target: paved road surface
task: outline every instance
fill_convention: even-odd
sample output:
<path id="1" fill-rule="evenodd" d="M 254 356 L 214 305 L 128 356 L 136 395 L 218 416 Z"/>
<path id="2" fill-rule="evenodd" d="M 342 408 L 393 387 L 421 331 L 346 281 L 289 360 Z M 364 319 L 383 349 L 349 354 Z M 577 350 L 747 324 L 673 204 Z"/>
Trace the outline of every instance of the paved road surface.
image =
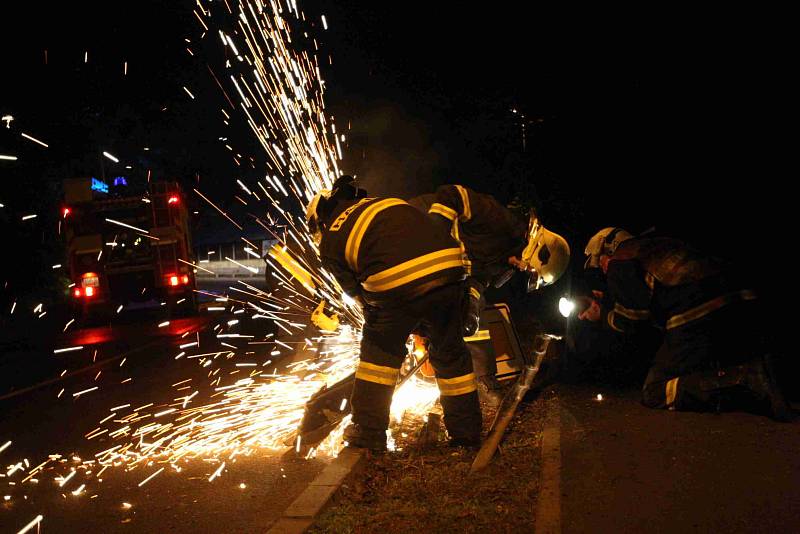
<path id="1" fill-rule="evenodd" d="M 565 533 L 590 532 L 662 532 L 666 533 L 705 532 L 800 532 L 800 421 L 784 424 L 746 413 L 706 414 L 649 410 L 640 405 L 638 391 L 613 392 L 584 386 L 559 386 L 561 409 L 561 523 Z M 602 401 L 595 400 L 597 392 L 605 395 Z"/>
<path id="2" fill-rule="evenodd" d="M 142 466 L 126 473 L 121 467 L 104 472 L 100 483 L 96 478 L 75 476 L 61 488 L 53 477 L 68 472 L 75 456 L 85 460 L 117 443 L 103 435 L 91 441 L 85 437 L 110 413 L 109 408 L 129 404 L 168 404 L 176 399 L 176 382 L 192 379 L 191 384 L 204 385 L 193 402 L 208 402 L 215 391 L 208 386 L 210 369 L 218 369 L 228 383 L 250 372 L 235 363 L 268 361 L 274 344 L 249 345 L 244 338 L 216 339 L 216 332 L 255 334 L 254 341 L 268 334 L 263 322 L 247 321 L 242 313 L 206 312 L 159 327 L 164 318 L 153 312 L 142 312 L 109 326 L 55 332 L 43 330 L 6 349 L 0 362 L 0 449 L 8 440 L 12 442 L 0 455 L 0 532 L 16 532 L 40 513 L 44 516 L 42 532 L 264 532 L 290 502 L 327 463 L 328 459 L 300 460 L 282 451 L 259 450 L 250 456 L 227 459 L 226 468 L 210 483 L 221 462 L 192 461 L 181 466 L 180 474 L 167 469 L 140 487 L 142 482 L 160 466 Z M 65 463 L 36 477 L 39 483 L 21 485 L 19 473 L 8 475 L 8 466 L 27 460 L 34 467 L 52 454 L 62 454 Z M 187 355 L 205 351 L 228 350 L 233 354 L 206 367 Z M 83 345 L 82 350 L 54 354 L 53 349 Z M 181 349 L 180 345 L 199 341 L 199 347 Z M 71 494 L 85 482 L 87 486 L 77 495 Z M 220 347 L 220 340 L 238 348 Z M 228 326 L 234 318 L 241 322 Z M 183 351 L 187 356 L 175 359 Z"/>

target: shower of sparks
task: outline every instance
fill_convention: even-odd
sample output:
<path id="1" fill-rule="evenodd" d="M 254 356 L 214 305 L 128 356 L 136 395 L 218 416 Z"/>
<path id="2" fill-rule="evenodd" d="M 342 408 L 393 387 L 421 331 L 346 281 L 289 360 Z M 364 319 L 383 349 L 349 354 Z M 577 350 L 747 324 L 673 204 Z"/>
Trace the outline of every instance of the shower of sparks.
<path id="1" fill-rule="evenodd" d="M 358 360 L 362 314 L 355 301 L 344 294 L 333 276 L 320 266 L 317 249 L 300 214 L 316 192 L 329 188 L 338 176 L 344 138 L 324 109 L 324 83 L 315 52 L 298 51 L 304 41 L 314 51 L 317 45 L 302 31 L 293 35 L 292 26 L 310 23 L 294 4 L 287 12 L 276 1 L 241 2 L 234 9 L 236 32 L 217 31 L 223 47 L 230 52 L 225 81 L 230 84 L 225 95 L 240 112 L 262 148 L 266 165 L 261 180 L 233 179 L 231 184 L 247 201 L 263 203 L 262 217 L 253 217 L 278 243 L 285 262 L 264 258 L 270 279 L 276 279 L 279 289 L 268 293 L 240 280 L 227 296 L 215 299 L 255 319 L 267 319 L 277 331 L 259 338 L 222 331 L 236 323 L 220 324 L 215 347 L 200 346 L 200 338 L 179 344 L 181 352 L 171 361 L 178 365 L 198 365 L 207 376 L 207 384 L 187 379 L 173 384 L 168 403 L 142 399 L 115 407 L 84 436 L 88 440 L 106 441 L 103 449 L 84 461 L 55 454 L 33 467 L 18 462 L 10 473 L 22 477 L 22 483 L 33 483 L 47 471 L 54 471 L 57 484 L 77 497 L 91 494 L 102 473 L 109 468 L 154 470 L 137 484 L 141 487 L 166 470 L 181 472 L 181 464 L 193 460 L 211 461 L 216 467 L 208 480 L 215 481 L 235 459 L 266 450 L 284 451 L 293 444 L 308 399 L 322 388 L 353 374 Z M 424 415 L 439 396 L 435 383 L 412 376 L 395 393 L 391 411 L 392 421 L 399 421 L 407 411 Z M 315 336 L 307 330 L 308 317 L 323 299 L 326 312 L 339 314 L 339 331 Z M 306 452 L 307 459 L 319 453 L 335 455 L 342 448 L 342 431 L 351 418 L 346 417 L 324 441 Z M 204 9 L 200 0 L 194 13 L 205 31 L 217 27 L 215 17 L 224 15 L 221 10 Z M 241 231 L 243 227 L 196 188 L 194 192 Z M 255 274 L 260 270 L 228 258 L 224 259 Z M 148 234 L 145 230 L 111 219 L 105 221 Z M 236 165 L 251 160 L 231 149 Z M 76 399 L 100 388 L 96 386 L 71 394 Z M 56 349 L 53 354 L 82 350 L 81 346 Z M 244 342 L 252 350 L 264 344 L 263 353 L 242 351 Z M 272 363 L 291 354 L 304 360 Z M 207 311 L 225 311 L 225 306 L 210 306 Z M 296 278 L 298 271 L 308 277 L 302 282 Z M 104 156 L 118 163 L 115 156 L 103 151 Z M 259 248 L 243 239 L 252 252 Z M 205 270 L 199 265 L 183 261 L 195 269 Z M 243 353 L 247 361 L 235 361 Z M 223 110 L 226 122 L 232 118 Z"/>

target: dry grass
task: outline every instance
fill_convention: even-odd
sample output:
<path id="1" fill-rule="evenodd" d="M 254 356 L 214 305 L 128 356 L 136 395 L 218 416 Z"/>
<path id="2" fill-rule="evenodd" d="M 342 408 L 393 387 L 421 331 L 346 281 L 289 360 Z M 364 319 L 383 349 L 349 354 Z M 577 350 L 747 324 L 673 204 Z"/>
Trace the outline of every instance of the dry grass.
<path id="1" fill-rule="evenodd" d="M 520 407 L 507 433 L 500 452 L 485 472 L 475 475 L 468 474 L 475 452 L 446 447 L 443 435 L 433 446 L 419 448 L 417 439 L 422 421 L 404 421 L 395 434 L 400 451 L 370 457 L 364 470 L 342 487 L 335 503 L 320 516 L 310 532 L 362 533 L 433 532 L 531 532 L 533 528 L 533 512 L 539 484 L 541 434 L 544 415 L 544 402 L 539 400 Z M 484 426 L 488 427 L 495 413 L 484 410 Z"/>

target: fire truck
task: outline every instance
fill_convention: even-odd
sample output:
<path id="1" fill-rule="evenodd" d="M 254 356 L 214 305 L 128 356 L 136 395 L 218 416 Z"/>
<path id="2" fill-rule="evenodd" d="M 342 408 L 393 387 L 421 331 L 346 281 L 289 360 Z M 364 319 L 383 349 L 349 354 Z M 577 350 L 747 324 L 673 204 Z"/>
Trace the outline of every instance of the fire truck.
<path id="1" fill-rule="evenodd" d="M 135 308 L 164 305 L 170 315 L 180 311 L 196 311 L 195 279 L 186 200 L 178 183 L 173 181 L 155 181 L 138 188 L 129 186 L 125 177 L 117 177 L 111 185 L 95 178 L 72 178 L 64 181 L 64 205 L 62 209 L 62 234 L 65 238 L 68 267 L 71 280 L 70 301 L 80 317 L 105 317 L 122 307 Z"/>

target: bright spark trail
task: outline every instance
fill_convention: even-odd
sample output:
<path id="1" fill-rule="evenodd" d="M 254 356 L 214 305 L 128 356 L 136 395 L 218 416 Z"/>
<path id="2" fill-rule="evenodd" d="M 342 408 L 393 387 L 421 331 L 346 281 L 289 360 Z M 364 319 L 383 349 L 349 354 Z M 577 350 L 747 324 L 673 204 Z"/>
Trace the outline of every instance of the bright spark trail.
<path id="1" fill-rule="evenodd" d="M 270 276 L 278 279 L 279 291 L 266 292 L 240 281 L 243 287 L 231 287 L 242 300 L 221 299 L 258 318 L 271 320 L 283 339 L 268 335 L 252 344 L 265 344 L 266 351 L 260 360 L 249 354 L 244 362 L 234 360 L 242 350 L 221 340 L 240 342 L 250 338 L 217 332 L 219 347 L 199 347 L 199 339 L 180 344 L 181 353 L 171 361 L 178 365 L 200 365 L 209 383 L 193 385 L 192 378 L 173 384 L 172 402 L 158 403 L 144 399 L 115 407 L 85 436 L 88 441 L 100 436 L 113 440 L 88 460 L 73 459 L 71 466 L 57 453 L 33 467 L 17 463 L 11 474 L 30 484 L 48 470 L 61 488 L 71 483 L 70 491 L 77 497 L 95 491 L 101 474 L 108 468 L 151 468 L 137 485 L 157 484 L 156 476 L 179 471 L 183 462 L 199 459 L 218 463 L 209 481 L 225 476 L 225 464 L 263 449 L 285 451 L 292 441 L 303 416 L 305 402 L 323 386 L 330 385 L 353 373 L 358 359 L 360 330 L 364 318 L 353 300 L 346 297 L 332 275 L 321 268 L 316 247 L 299 212 L 318 190 L 329 188 L 340 173 L 341 145 L 345 140 L 326 111 L 320 65 L 314 52 L 299 49 L 302 43 L 318 48 L 305 31 L 293 35 L 293 27 L 310 24 L 293 2 L 287 9 L 275 2 L 238 2 L 224 27 L 237 26 L 234 33 L 215 30 L 230 59 L 226 66 L 227 91 L 208 67 L 227 98 L 234 104 L 258 141 L 266 161 L 262 179 L 251 185 L 235 178 L 230 185 L 248 199 L 265 203 L 265 215 L 255 220 L 279 241 L 266 259 Z M 436 385 L 412 376 L 395 394 L 391 415 L 397 422 L 406 411 L 424 415 L 438 398 Z M 341 317 L 342 325 L 335 334 L 310 334 L 305 321 L 320 300 Z M 200 2 L 194 13 L 204 31 L 222 26 L 215 17 L 227 17 L 221 7 Z M 307 457 L 320 452 L 335 455 L 341 447 L 341 431 L 347 419 Z M 302 348 L 313 356 L 287 364 L 281 374 L 272 359 L 290 355 Z M 196 188 L 194 192 L 241 231 L 243 227 Z M 107 222 L 148 234 L 145 230 L 106 217 Z M 100 388 L 95 386 L 72 393 L 75 400 Z M 53 353 L 78 351 L 83 347 L 65 347 Z M 118 163 L 115 156 L 103 151 L 104 156 Z M 304 317 L 303 323 L 292 319 L 292 315 Z M 241 156 L 236 155 L 233 163 L 240 165 Z"/>

